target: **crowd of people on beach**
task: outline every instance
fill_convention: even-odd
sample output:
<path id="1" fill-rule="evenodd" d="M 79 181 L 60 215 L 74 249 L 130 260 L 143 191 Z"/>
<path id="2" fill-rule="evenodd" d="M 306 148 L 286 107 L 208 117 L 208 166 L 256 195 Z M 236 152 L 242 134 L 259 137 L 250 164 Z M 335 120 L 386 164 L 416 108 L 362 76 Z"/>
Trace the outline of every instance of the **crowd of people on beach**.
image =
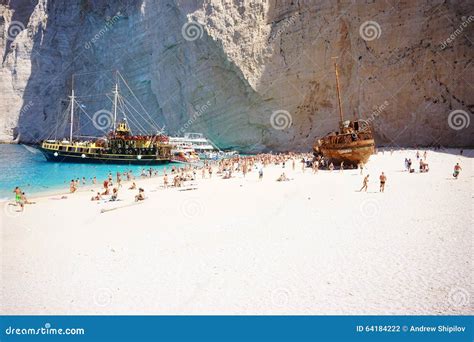
<path id="1" fill-rule="evenodd" d="M 136 181 L 138 177 L 144 179 L 162 175 L 162 188 L 184 188 L 188 182 L 197 180 L 199 174 L 202 179 L 212 179 L 214 174 L 222 179 L 230 179 L 239 174 L 245 179 L 249 173 L 256 172 L 258 176 L 258 180 L 262 181 L 264 174 L 264 168 L 270 165 L 280 165 L 283 171 L 275 180 L 279 182 L 291 181 L 285 170 L 290 168 L 293 172 L 299 163 L 303 174 L 309 168 L 315 175 L 321 169 L 333 172 L 336 168 L 333 162 L 327 160 L 323 157 L 314 155 L 310 153 L 284 153 L 276 154 L 267 153 L 249 156 L 236 156 L 216 161 L 204 161 L 201 165 L 189 164 L 177 166 L 172 166 L 169 170 L 165 167 L 160 175 L 160 171 L 151 167 L 146 169 L 142 169 L 139 176 L 135 176 L 132 170 L 117 172 L 114 176 L 111 171 L 102 183 L 102 189 L 98 191 L 90 190 L 96 192 L 89 200 L 98 202 L 103 201 L 118 201 L 124 179 L 130 183 L 128 190 L 137 192 L 133 199 L 138 202 L 146 200 L 145 189 L 137 186 Z M 358 192 L 368 192 L 370 174 L 364 174 L 365 166 L 362 162 L 357 165 L 346 165 L 342 161 L 338 166 L 340 172 L 346 169 L 360 169 L 360 175 L 364 175 L 362 187 Z M 414 156 L 419 163 L 419 173 L 429 172 L 429 166 L 427 162 L 427 151 L 423 152 L 423 157 L 418 150 Z M 18 186 L 14 189 L 15 197 L 15 205 L 19 205 L 23 212 L 25 204 L 35 203 L 29 201 Z M 74 193 L 82 186 L 88 186 L 86 178 L 82 177 L 70 180 L 69 193 Z M 386 173 L 382 172 L 379 176 L 379 192 L 384 193 L 387 180 Z M 405 158 L 405 170 L 410 173 L 414 173 L 411 158 Z M 457 179 L 462 169 L 458 162 L 454 167 L 453 178 Z M 90 179 L 93 188 L 99 185 L 98 178 L 94 177 Z"/>

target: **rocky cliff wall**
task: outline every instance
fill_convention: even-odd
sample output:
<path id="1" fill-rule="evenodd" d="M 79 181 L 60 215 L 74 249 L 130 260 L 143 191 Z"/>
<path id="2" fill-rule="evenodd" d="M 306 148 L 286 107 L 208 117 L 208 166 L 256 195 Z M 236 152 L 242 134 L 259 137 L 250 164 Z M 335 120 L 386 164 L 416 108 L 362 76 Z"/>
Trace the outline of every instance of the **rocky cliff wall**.
<path id="1" fill-rule="evenodd" d="M 120 70 L 150 115 L 171 134 L 192 131 L 203 132 L 223 148 L 240 148 L 248 151 L 308 149 L 316 136 L 327 133 L 337 126 L 338 112 L 332 56 L 339 56 L 343 112 L 346 118 L 361 117 L 369 120 L 374 128 L 378 144 L 473 146 L 472 114 L 474 110 L 473 60 L 474 4 L 467 1 L 392 1 L 198 0 L 129 0 L 118 2 L 99 0 L 11 0 L 0 4 L 0 47 L 3 57 L 0 72 L 0 140 L 11 140 L 18 136 L 23 141 L 36 141 L 56 132 L 66 132 L 64 112 L 73 74 L 75 88 L 85 111 L 91 115 L 100 110 L 111 110 L 111 101 L 103 94 L 110 91 L 114 82 L 112 70 Z M 82 134 L 98 134 L 98 126 L 79 116 L 78 126 Z"/>

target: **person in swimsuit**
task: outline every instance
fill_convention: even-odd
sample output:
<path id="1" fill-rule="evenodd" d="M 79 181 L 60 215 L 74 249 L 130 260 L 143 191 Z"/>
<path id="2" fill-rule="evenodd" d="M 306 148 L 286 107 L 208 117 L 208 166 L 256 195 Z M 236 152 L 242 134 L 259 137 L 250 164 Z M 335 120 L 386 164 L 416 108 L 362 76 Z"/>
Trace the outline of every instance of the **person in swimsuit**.
<path id="1" fill-rule="evenodd" d="M 457 179 L 459 174 L 462 169 L 460 165 L 458 164 L 460 163 L 456 163 L 456 165 L 454 167 L 454 171 L 453 175 L 455 179 Z"/>
<path id="2" fill-rule="evenodd" d="M 384 192 L 385 184 L 387 178 L 384 173 L 385 172 L 382 172 L 379 178 L 380 180 L 380 192 Z"/>
<path id="3" fill-rule="evenodd" d="M 25 194 L 25 192 L 22 192 L 21 197 L 21 201 L 25 204 L 34 204 L 37 202 L 32 202 L 28 200 Z"/>
<path id="4" fill-rule="evenodd" d="M 365 190 L 366 193 L 368 188 L 369 175 L 368 175 L 366 176 L 365 176 L 363 181 L 363 185 L 361 189 L 358 191 L 361 192 L 363 190 Z"/>
<path id="5" fill-rule="evenodd" d="M 140 201 L 145 200 L 144 189 L 140 188 L 139 187 L 139 191 L 138 195 L 135 196 L 135 200 L 136 202 Z"/>
<path id="6" fill-rule="evenodd" d="M 116 201 L 118 198 L 118 188 L 114 187 L 113 190 L 112 197 L 111 195 L 110 201 Z"/>
<path id="7" fill-rule="evenodd" d="M 91 201 L 98 201 L 102 199 L 100 192 L 97 192 L 96 196 L 92 196 L 91 199 Z"/>
<path id="8" fill-rule="evenodd" d="M 15 194 L 15 205 L 16 205 L 20 204 L 22 191 L 21 190 L 17 185 L 13 191 Z"/>
<path id="9" fill-rule="evenodd" d="M 74 179 L 72 179 L 70 183 L 70 193 L 74 193 L 77 190 L 76 183 Z"/>

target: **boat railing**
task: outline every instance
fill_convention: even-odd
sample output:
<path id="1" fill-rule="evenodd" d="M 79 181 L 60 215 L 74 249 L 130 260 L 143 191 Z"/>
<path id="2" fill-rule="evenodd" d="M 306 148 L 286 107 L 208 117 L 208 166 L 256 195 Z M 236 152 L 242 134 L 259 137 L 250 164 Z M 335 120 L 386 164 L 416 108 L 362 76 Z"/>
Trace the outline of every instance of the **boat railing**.
<path id="1" fill-rule="evenodd" d="M 365 140 L 372 139 L 372 136 L 370 132 L 356 132 L 358 133 L 353 133 L 343 134 L 331 136 L 328 137 L 329 141 L 329 143 L 333 145 L 346 144 L 351 143 L 357 141 L 361 141 Z"/>

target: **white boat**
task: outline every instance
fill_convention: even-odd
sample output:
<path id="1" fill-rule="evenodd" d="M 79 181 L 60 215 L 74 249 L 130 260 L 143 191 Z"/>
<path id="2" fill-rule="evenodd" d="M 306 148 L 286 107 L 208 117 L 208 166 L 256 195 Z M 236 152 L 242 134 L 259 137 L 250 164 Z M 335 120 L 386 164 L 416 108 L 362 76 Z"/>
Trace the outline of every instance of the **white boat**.
<path id="1" fill-rule="evenodd" d="M 196 152 L 191 148 L 174 146 L 171 150 L 171 162 L 186 163 L 196 163 L 200 161 L 200 158 Z"/>
<path id="2" fill-rule="evenodd" d="M 226 152 L 222 151 L 211 143 L 203 134 L 199 133 L 184 133 L 184 137 L 169 137 L 169 142 L 177 148 L 175 149 L 183 149 L 187 150 L 191 149 L 196 152 L 200 159 L 209 160 L 216 160 L 237 155 L 237 151 L 230 151 Z"/>

